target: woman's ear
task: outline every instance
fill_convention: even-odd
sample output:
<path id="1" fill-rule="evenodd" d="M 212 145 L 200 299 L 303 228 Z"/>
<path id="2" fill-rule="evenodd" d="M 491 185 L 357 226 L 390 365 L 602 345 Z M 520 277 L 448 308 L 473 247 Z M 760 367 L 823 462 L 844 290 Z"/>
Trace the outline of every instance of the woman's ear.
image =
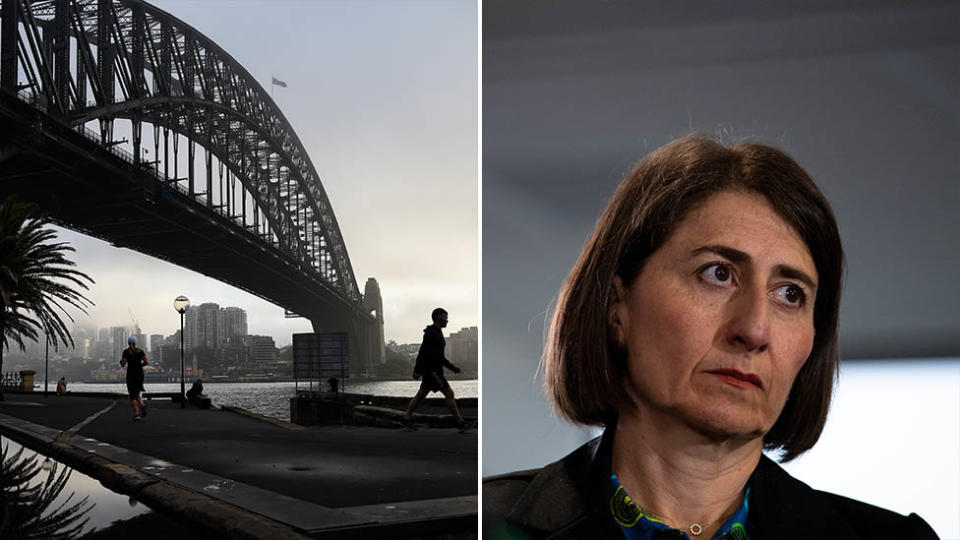
<path id="1" fill-rule="evenodd" d="M 626 348 L 625 329 L 627 327 L 628 317 L 626 306 L 626 299 L 627 291 L 620 276 L 614 276 L 612 296 L 608 315 L 611 334 L 616 344 L 621 348 Z"/>

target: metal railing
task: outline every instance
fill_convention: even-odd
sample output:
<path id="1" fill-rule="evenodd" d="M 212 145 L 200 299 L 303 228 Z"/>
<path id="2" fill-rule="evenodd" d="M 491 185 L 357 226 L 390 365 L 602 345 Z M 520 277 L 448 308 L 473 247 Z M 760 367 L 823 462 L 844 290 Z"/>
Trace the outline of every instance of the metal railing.
<path id="1" fill-rule="evenodd" d="M 19 372 L 8 372 L 4 374 L 0 380 L 0 388 L 8 388 L 12 389 L 16 388 L 20 388 L 22 381 L 21 377 Z"/>

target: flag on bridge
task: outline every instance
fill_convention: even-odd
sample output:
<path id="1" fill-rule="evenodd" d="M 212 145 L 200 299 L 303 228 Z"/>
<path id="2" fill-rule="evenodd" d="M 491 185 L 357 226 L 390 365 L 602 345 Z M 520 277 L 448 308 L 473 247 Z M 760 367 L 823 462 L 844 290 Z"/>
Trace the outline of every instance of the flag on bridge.
<path id="1" fill-rule="evenodd" d="M 278 86 L 286 88 L 288 84 L 274 77 L 272 77 L 272 85 Z"/>

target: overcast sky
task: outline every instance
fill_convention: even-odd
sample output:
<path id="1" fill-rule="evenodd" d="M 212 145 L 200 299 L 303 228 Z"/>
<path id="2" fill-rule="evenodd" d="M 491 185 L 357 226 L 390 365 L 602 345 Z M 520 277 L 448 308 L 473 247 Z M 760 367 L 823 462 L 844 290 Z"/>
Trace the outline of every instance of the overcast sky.
<path id="1" fill-rule="evenodd" d="M 272 75 L 288 84 L 273 94 L 310 155 L 336 214 L 361 293 L 368 276 L 377 278 L 383 295 L 386 340 L 417 342 L 433 308 L 441 305 L 450 311 L 450 331 L 477 324 L 477 11 L 474 1 L 405 2 L 392 0 L 349 2 L 179 0 L 152 2 L 197 29 L 227 51 L 269 90 Z M 249 333 L 275 336 L 278 345 L 289 344 L 291 333 L 312 331 L 306 319 L 284 319 L 282 309 L 245 292 L 177 266 L 60 228 L 60 239 L 69 241 L 78 251 L 71 258 L 96 281 L 89 296 L 97 305 L 77 323 L 86 326 L 131 325 L 130 309 L 145 333 L 173 333 L 180 324 L 171 302 L 182 293 L 194 303 L 211 302 L 247 309 Z"/>

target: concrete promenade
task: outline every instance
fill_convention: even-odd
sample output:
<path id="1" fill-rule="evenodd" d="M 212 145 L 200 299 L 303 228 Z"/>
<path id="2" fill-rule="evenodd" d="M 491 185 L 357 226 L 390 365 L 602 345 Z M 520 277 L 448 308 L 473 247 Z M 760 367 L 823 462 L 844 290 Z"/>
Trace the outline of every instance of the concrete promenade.
<path id="1" fill-rule="evenodd" d="M 151 400 L 146 419 L 134 423 L 128 399 L 50 395 L 45 399 L 42 393 L 6 393 L 0 405 L 0 432 L 98 479 L 109 488 L 135 496 L 155 509 L 175 514 L 210 532 L 227 537 L 296 537 L 334 538 L 375 537 L 469 538 L 475 536 L 477 519 L 477 431 L 462 433 L 455 429 L 434 428 L 411 431 L 384 428 L 324 426 L 303 427 L 279 421 L 271 422 L 225 410 L 184 409 L 168 400 Z M 477 411 L 465 410 L 464 414 L 474 416 Z"/>

